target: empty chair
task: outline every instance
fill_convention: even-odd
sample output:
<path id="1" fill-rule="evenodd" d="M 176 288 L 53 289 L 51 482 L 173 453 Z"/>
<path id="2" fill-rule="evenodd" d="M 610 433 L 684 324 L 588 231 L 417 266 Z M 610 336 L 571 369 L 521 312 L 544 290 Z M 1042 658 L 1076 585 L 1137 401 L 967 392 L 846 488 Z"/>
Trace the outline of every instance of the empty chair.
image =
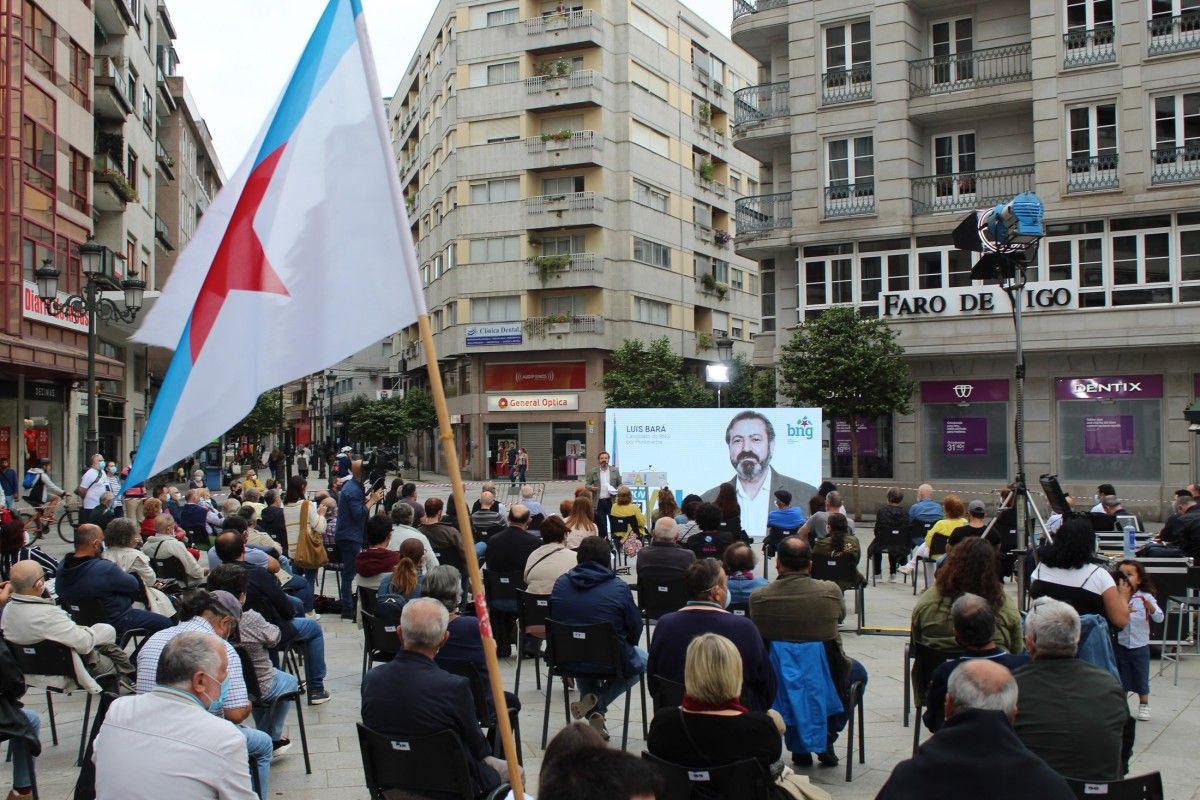
<path id="1" fill-rule="evenodd" d="M 384 736 L 356 722 L 366 786 L 372 800 L 385 800 L 392 790 L 420 797 L 436 797 L 454 800 L 475 800 L 475 794 L 466 751 L 456 734 L 449 730 L 423 737 Z M 489 797 L 493 798 L 504 797 L 510 787 L 503 782 Z"/>
<path id="2" fill-rule="evenodd" d="M 677 765 L 656 757 L 649 753 L 643 753 L 642 757 L 656 766 L 664 780 L 664 789 L 658 800 L 708 800 L 712 798 L 738 798 L 742 800 L 769 800 L 773 783 L 770 776 L 756 759 L 745 759 L 721 766 L 698 768 Z"/>

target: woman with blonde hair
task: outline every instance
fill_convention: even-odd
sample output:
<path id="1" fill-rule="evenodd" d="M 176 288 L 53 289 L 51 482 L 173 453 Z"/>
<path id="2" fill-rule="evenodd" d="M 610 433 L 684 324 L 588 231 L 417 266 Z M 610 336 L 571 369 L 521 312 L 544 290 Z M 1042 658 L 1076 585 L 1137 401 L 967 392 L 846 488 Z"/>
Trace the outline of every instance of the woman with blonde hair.
<path id="1" fill-rule="evenodd" d="M 623 484 L 617 490 L 614 503 L 609 513 L 611 517 L 630 518 L 635 521 L 640 531 L 644 534 L 648 532 L 645 518 L 641 510 L 632 500 L 632 493 L 629 487 Z"/>
<path id="2" fill-rule="evenodd" d="M 914 571 L 918 559 L 923 557 L 928 558 L 933 551 L 935 537 L 945 537 L 947 541 L 952 533 L 958 528 L 968 524 L 965 514 L 966 507 L 961 498 L 953 494 L 947 494 L 942 501 L 943 511 L 943 518 L 935 523 L 927 532 L 925 541 L 916 548 L 908 563 L 898 569 L 901 573 L 910 574 Z M 946 551 L 943 546 L 942 552 Z"/>
<path id="3" fill-rule="evenodd" d="M 597 535 L 598 529 L 594 519 L 594 512 L 590 493 L 586 492 L 576 495 L 571 512 L 565 521 L 569 531 L 565 540 L 567 548 L 574 550 L 578 548 L 580 542 L 588 536 Z"/>

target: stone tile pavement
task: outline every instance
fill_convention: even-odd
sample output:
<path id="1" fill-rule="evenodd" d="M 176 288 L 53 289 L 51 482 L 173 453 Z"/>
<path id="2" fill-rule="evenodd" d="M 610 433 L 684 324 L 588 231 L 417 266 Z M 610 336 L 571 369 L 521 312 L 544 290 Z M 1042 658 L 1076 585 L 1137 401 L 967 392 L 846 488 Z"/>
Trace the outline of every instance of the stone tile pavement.
<path id="1" fill-rule="evenodd" d="M 352 624 L 326 615 L 321 622 L 327 641 L 328 687 L 334 699 L 323 706 L 304 708 L 314 774 L 305 774 L 294 717 L 289 717 L 289 734 L 296 747 L 272 767 L 270 795 L 297 800 L 337 797 L 341 800 L 367 800 L 354 725 L 358 721 L 362 636 Z M 852 783 L 844 782 L 844 768 L 811 768 L 805 771 L 838 800 L 866 800 L 874 797 L 895 764 L 910 754 L 912 729 L 901 726 L 903 635 L 858 635 L 848 629 L 842 636 L 846 652 L 864 663 L 870 676 L 866 700 L 866 764 L 856 764 Z M 1157 661 L 1152 663 L 1152 722 L 1139 723 L 1132 774 L 1158 769 L 1163 773 L 1167 800 L 1200 800 L 1200 762 L 1195 757 L 1195 744 L 1200 735 L 1200 658 L 1183 662 L 1178 687 L 1172 685 L 1169 668 L 1163 678 L 1156 677 Z M 43 756 L 37 762 L 42 797 L 58 799 L 70 797 L 77 773 L 74 763 L 83 708 L 82 695 L 54 698 L 60 745 L 51 747 L 44 692 L 29 691 L 25 701 L 42 715 Z M 541 758 L 540 739 L 544 694 L 537 692 L 528 661 L 522 671 L 520 724 L 528 790 L 534 790 Z M 867 627 L 907 629 L 913 597 L 910 585 L 881 583 L 866 590 Z M 644 749 L 640 721 L 640 702 L 635 691 L 631 719 L 629 751 L 637 753 Z M 552 701 L 550 735 L 563 725 L 561 689 L 556 687 Z M 610 709 L 609 728 L 618 746 L 622 703 Z M 550 484 L 545 497 L 548 502 L 568 495 L 573 484 Z M 512 657 L 501 662 L 506 687 L 512 688 L 516 662 Z M 0 791 L 7 784 L 7 771 L 0 771 Z M 57 555 L 66 548 L 60 544 L 49 548 Z M 844 756 L 845 739 L 839 740 L 840 755 Z"/>

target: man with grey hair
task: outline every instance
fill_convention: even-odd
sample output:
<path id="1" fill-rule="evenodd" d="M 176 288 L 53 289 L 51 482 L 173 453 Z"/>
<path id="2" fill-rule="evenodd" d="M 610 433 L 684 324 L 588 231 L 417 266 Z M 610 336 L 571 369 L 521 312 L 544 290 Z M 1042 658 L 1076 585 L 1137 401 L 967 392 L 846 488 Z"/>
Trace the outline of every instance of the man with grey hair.
<path id="1" fill-rule="evenodd" d="M 399 633 L 403 648 L 391 661 L 371 669 L 362 681 L 362 722 L 368 729 L 392 738 L 426 736 L 448 729 L 456 733 L 466 752 L 476 797 L 497 789 L 508 769 L 505 762 L 492 756 L 490 747 L 479 726 L 468 679 L 443 670 L 433 660 L 448 639 L 449 613 L 442 602 L 425 596 L 406 602 L 401 615 Z"/>
<path id="2" fill-rule="evenodd" d="M 521 487 L 521 503 L 529 509 L 531 515 L 535 518 L 539 516 L 544 518 L 546 515 L 543 505 L 534 498 L 535 490 L 532 484 L 524 483 Z"/>
<path id="3" fill-rule="evenodd" d="M 1112 673 L 1075 658 L 1080 636 L 1080 619 L 1075 609 L 1063 602 L 1044 597 L 1034 601 L 1025 620 L 1025 642 L 1032 661 L 1014 672 L 1021 694 L 1021 703 L 1014 727 L 1022 742 L 1061 775 L 1092 781 L 1114 781 L 1123 777 L 1132 742 L 1134 724 L 1127 707 L 1124 693 Z"/>
<path id="4" fill-rule="evenodd" d="M 204 573 L 196 558 L 191 555 L 185 545 L 175 538 L 175 522 L 168 514 L 159 514 L 155 520 L 155 533 L 143 543 L 142 552 L 152 560 L 164 560 L 175 559 L 181 564 L 186 577 L 179 583 L 185 588 L 199 585 L 204 579 Z"/>
<path id="5" fill-rule="evenodd" d="M 491 535 L 504 529 L 505 513 L 501 511 L 493 493 L 485 490 L 481 493 L 478 508 L 472 511 L 470 518 L 470 523 L 476 537 L 477 541 L 484 541 Z"/>
<path id="6" fill-rule="evenodd" d="M 638 553 L 635 566 L 638 581 L 662 582 L 682 579 L 688 568 L 696 559 L 694 552 L 678 544 L 679 525 L 670 517 L 662 517 L 655 522 L 652 532 L 651 542 Z"/>
<path id="7" fill-rule="evenodd" d="M 392 523 L 392 535 L 388 543 L 388 548 L 398 552 L 403 541 L 410 538 L 418 539 L 424 547 L 425 554 L 423 566 L 426 571 L 440 563 L 427 535 L 412 525 L 415 519 L 413 507 L 404 503 L 395 503 L 391 509 L 390 516 Z"/>
<path id="8" fill-rule="evenodd" d="M 220 700 L 222 687 L 230 668 L 223 642 L 211 634 L 187 631 L 174 637 L 163 649 L 157 665 L 157 686 L 150 693 L 120 697 L 111 704 L 94 745 L 96 797 L 120 797 L 126 800 L 160 800 L 164 798 L 219 798 L 223 800 L 253 800 L 245 738 L 232 723 L 205 710 Z"/>
<path id="9" fill-rule="evenodd" d="M 898 764 L 875 799 L 882 800 L 917 797 L 985 797 L 989 800 L 1024 800 L 1031 798 L 1054 800 L 1072 800 L 1074 794 L 1064 779 L 1024 746 L 1013 730 L 1011 722 L 1017 712 L 1018 687 L 1011 673 L 1001 665 L 985 659 L 976 659 L 959 664 L 950 676 L 945 706 L 946 723 L 912 758 Z"/>
<path id="10" fill-rule="evenodd" d="M 923 483 L 917 487 L 917 500 L 908 510 L 909 521 L 920 521 L 928 525 L 943 519 L 943 510 L 941 504 L 932 499 L 933 487 L 927 483 Z"/>
<path id="11" fill-rule="evenodd" d="M 926 710 L 923 715 L 923 720 L 929 731 L 937 731 L 944 723 L 944 703 L 950 674 L 963 662 L 975 659 L 987 659 L 1012 671 L 1028 663 L 1029 657 L 1024 654 L 1011 654 L 995 644 L 996 623 L 995 615 L 987 601 L 981 596 L 965 592 L 955 600 L 950 608 L 955 642 L 965 653 L 958 658 L 945 662 L 934 670 L 926 696 Z"/>

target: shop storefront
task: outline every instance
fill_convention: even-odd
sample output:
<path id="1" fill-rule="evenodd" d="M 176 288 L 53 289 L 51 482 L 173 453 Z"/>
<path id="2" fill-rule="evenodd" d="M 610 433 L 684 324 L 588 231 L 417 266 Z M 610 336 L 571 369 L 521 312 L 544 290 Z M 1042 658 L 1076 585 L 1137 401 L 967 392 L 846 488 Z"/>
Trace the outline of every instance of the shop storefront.
<path id="1" fill-rule="evenodd" d="M 924 381 L 920 383 L 920 416 L 922 451 L 926 476 L 932 480 L 975 480 L 1006 481 L 1011 471 L 1008 443 L 1010 439 L 1008 421 L 1013 416 L 1009 404 L 1009 382 L 1005 379 L 968 379 L 959 381 Z"/>
<path id="2" fill-rule="evenodd" d="M 858 451 L 858 473 L 860 478 L 891 479 L 894 475 L 894 460 L 893 456 L 894 442 L 893 419 L 890 414 L 874 418 L 856 418 L 856 428 Z M 831 440 L 831 474 L 836 478 L 849 478 L 853 475 L 851 433 L 849 421 L 844 418 L 825 422 L 826 429 L 833 431 L 825 437 Z"/>
<path id="3" fill-rule="evenodd" d="M 1157 483 L 1163 479 L 1163 375 L 1123 375 L 1103 377 L 1077 377 L 1059 378 L 1055 382 L 1057 437 L 1060 478 L 1067 481 L 1100 481 Z"/>

